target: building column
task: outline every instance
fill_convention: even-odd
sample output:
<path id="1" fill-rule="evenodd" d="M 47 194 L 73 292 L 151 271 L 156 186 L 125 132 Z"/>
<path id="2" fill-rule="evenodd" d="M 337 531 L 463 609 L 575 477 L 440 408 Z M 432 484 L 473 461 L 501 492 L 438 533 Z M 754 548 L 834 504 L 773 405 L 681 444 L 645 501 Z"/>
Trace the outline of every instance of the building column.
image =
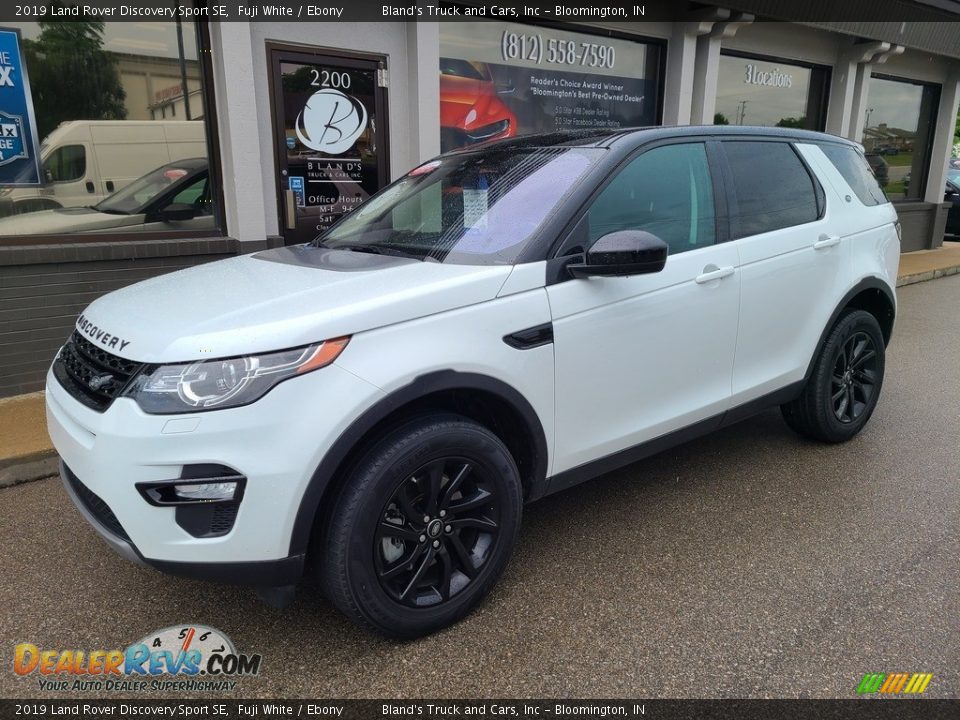
<path id="1" fill-rule="evenodd" d="M 859 43 L 840 51 L 833 70 L 827 111 L 826 132 L 843 137 L 851 137 L 851 121 L 855 99 L 859 97 L 857 93 L 857 83 L 860 82 L 860 91 L 864 90 L 862 77 L 858 77 L 863 64 L 868 63 L 879 53 L 890 49 L 890 44 L 885 42 Z M 861 97 L 859 104 L 863 102 Z"/>
<path id="2" fill-rule="evenodd" d="M 856 64 L 849 121 L 847 131 L 844 136 L 856 142 L 861 142 L 866 113 L 869 84 L 873 66 L 885 63 L 890 56 L 902 54 L 905 50 L 904 46 L 882 42 L 869 44 L 879 46 L 876 50 L 869 53 L 871 57 Z M 867 50 L 860 56 L 865 57 Z"/>
<path id="3" fill-rule="evenodd" d="M 723 39 L 734 37 L 739 29 L 753 21 L 754 15 L 739 12 L 731 21 L 717 22 L 708 34 L 697 37 L 691 109 L 691 124 L 713 125 L 715 111 L 720 53 Z"/>
<path id="4" fill-rule="evenodd" d="M 954 130 L 960 101 L 960 66 L 954 66 L 948 75 L 942 87 L 939 104 L 930 164 L 924 200 L 930 203 L 942 203 L 947 171 L 947 162 L 951 154 Z"/>
<path id="5" fill-rule="evenodd" d="M 695 67 L 697 56 L 697 39 L 711 31 L 716 21 L 729 19 L 730 11 L 722 8 L 707 8 L 696 13 L 692 21 L 674 23 L 673 33 L 668 44 L 663 112 L 663 125 L 688 125 L 691 121 L 691 112 L 694 89 Z"/>
<path id="6" fill-rule="evenodd" d="M 410 96 L 417 99 L 411 105 L 411 121 L 415 131 L 411 140 L 413 154 L 417 162 L 423 162 L 440 153 L 439 41 L 439 22 L 412 22 L 407 24 L 408 60 L 407 70 L 410 80 Z M 407 168 L 393 168 L 394 172 L 403 172 Z"/>
<path id="7" fill-rule="evenodd" d="M 272 139 L 261 140 L 258 103 L 251 101 L 254 87 L 253 54 L 263 52 L 263 48 L 253 48 L 250 22 L 210 23 L 217 122 L 220 136 L 219 143 L 222 164 L 226 233 L 241 242 L 241 253 L 259 249 L 266 242 L 268 234 L 275 234 L 277 230 L 275 220 L 268 229 L 265 198 L 274 196 L 274 187 L 265 185 L 265 178 L 274 176 L 266 168 L 273 168 L 274 162 L 270 150 Z M 251 245 L 249 250 L 244 250 L 244 243 Z"/>

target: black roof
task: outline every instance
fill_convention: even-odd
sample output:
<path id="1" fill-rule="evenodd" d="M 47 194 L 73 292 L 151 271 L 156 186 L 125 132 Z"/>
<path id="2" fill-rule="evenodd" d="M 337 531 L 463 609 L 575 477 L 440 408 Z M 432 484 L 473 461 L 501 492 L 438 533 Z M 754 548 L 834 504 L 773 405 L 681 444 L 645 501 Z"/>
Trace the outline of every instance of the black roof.
<path id="1" fill-rule="evenodd" d="M 561 131 L 523 135 L 464 148 L 454 152 L 467 152 L 481 148 L 516 149 L 539 147 L 610 147 L 623 141 L 633 144 L 643 141 L 685 136 L 754 137 L 768 137 L 810 142 L 832 142 L 854 146 L 858 144 L 845 138 L 824 133 L 800 129 L 775 127 L 716 125 L 693 125 L 689 126 L 658 126 L 616 129 L 605 129 Z"/>

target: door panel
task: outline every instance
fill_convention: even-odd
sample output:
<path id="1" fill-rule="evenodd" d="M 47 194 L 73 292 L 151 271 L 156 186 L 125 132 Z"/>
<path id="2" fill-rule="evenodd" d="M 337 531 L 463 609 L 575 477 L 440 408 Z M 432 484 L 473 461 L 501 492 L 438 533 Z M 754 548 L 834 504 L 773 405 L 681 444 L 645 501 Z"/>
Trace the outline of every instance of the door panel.
<path id="1" fill-rule="evenodd" d="M 273 47 L 270 52 L 273 93 L 273 119 L 277 157 L 280 224 L 287 245 L 309 241 L 388 183 L 386 132 L 386 91 L 378 82 L 382 60 L 329 56 Z"/>
<path id="2" fill-rule="evenodd" d="M 559 472 L 630 447 L 719 414 L 728 409 L 737 327 L 740 279 L 737 272 L 700 284 L 696 277 L 713 269 L 736 267 L 738 260 L 736 248 L 728 243 L 669 257 L 663 272 L 626 278 L 595 278 L 565 282 L 547 288 L 553 315 L 556 365 L 556 442 L 554 472 Z"/>
<path id="3" fill-rule="evenodd" d="M 849 240 L 842 236 L 834 210 L 836 198 L 833 187 L 821 188 L 811 177 L 789 145 L 776 143 L 782 153 L 776 161 L 770 151 L 771 143 L 737 142 L 742 148 L 739 160 L 727 152 L 734 195 L 739 190 L 740 199 L 731 201 L 731 223 L 736 231 L 738 212 L 748 214 L 752 207 L 763 213 L 753 224 L 741 224 L 741 232 L 781 223 L 789 225 L 735 239 L 739 250 L 741 281 L 740 323 L 733 380 L 733 405 L 740 405 L 802 379 L 820 335 L 842 292 L 838 290 L 845 276 L 849 254 Z"/>
<path id="4" fill-rule="evenodd" d="M 662 272 L 628 277 L 599 277 L 566 281 L 547 287 L 553 317 L 556 372 L 556 424 L 554 474 L 617 452 L 724 412 L 729 404 L 737 330 L 740 280 L 737 248 L 729 243 L 718 245 L 713 183 L 703 143 L 689 142 L 651 148 L 633 160 L 598 195 L 564 247 L 588 247 L 605 233 L 631 229 L 652 232 L 666 242 L 671 250 Z"/>

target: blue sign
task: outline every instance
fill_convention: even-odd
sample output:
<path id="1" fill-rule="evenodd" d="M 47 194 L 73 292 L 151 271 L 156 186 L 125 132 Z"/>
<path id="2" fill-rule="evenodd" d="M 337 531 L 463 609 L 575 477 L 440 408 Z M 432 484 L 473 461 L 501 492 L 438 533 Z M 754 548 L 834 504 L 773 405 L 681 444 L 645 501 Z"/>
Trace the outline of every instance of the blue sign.
<path id="1" fill-rule="evenodd" d="M 294 194 L 296 198 L 296 203 L 298 207 L 305 207 L 306 203 L 305 192 L 305 186 L 304 177 L 300 176 L 291 176 L 289 179 L 289 188 Z"/>
<path id="2" fill-rule="evenodd" d="M 0 28 L 0 186 L 33 186 L 42 184 L 36 125 L 26 66 L 23 60 L 21 38 L 18 30 Z"/>

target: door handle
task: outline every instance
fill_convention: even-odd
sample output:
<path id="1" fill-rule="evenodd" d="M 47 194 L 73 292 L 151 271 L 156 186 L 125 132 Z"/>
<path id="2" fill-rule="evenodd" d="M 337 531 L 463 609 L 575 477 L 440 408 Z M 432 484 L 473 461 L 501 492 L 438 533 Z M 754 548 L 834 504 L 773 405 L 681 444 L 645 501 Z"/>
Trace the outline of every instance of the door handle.
<path id="1" fill-rule="evenodd" d="M 729 276 L 735 272 L 735 268 L 732 266 L 728 266 L 720 268 L 708 269 L 712 266 L 707 266 L 701 274 L 695 277 L 695 281 L 699 284 L 704 284 L 716 280 L 720 280 Z"/>
<path id="2" fill-rule="evenodd" d="M 840 236 L 835 236 L 821 235 L 813 244 L 813 248 L 816 250 L 828 248 L 840 244 Z"/>

